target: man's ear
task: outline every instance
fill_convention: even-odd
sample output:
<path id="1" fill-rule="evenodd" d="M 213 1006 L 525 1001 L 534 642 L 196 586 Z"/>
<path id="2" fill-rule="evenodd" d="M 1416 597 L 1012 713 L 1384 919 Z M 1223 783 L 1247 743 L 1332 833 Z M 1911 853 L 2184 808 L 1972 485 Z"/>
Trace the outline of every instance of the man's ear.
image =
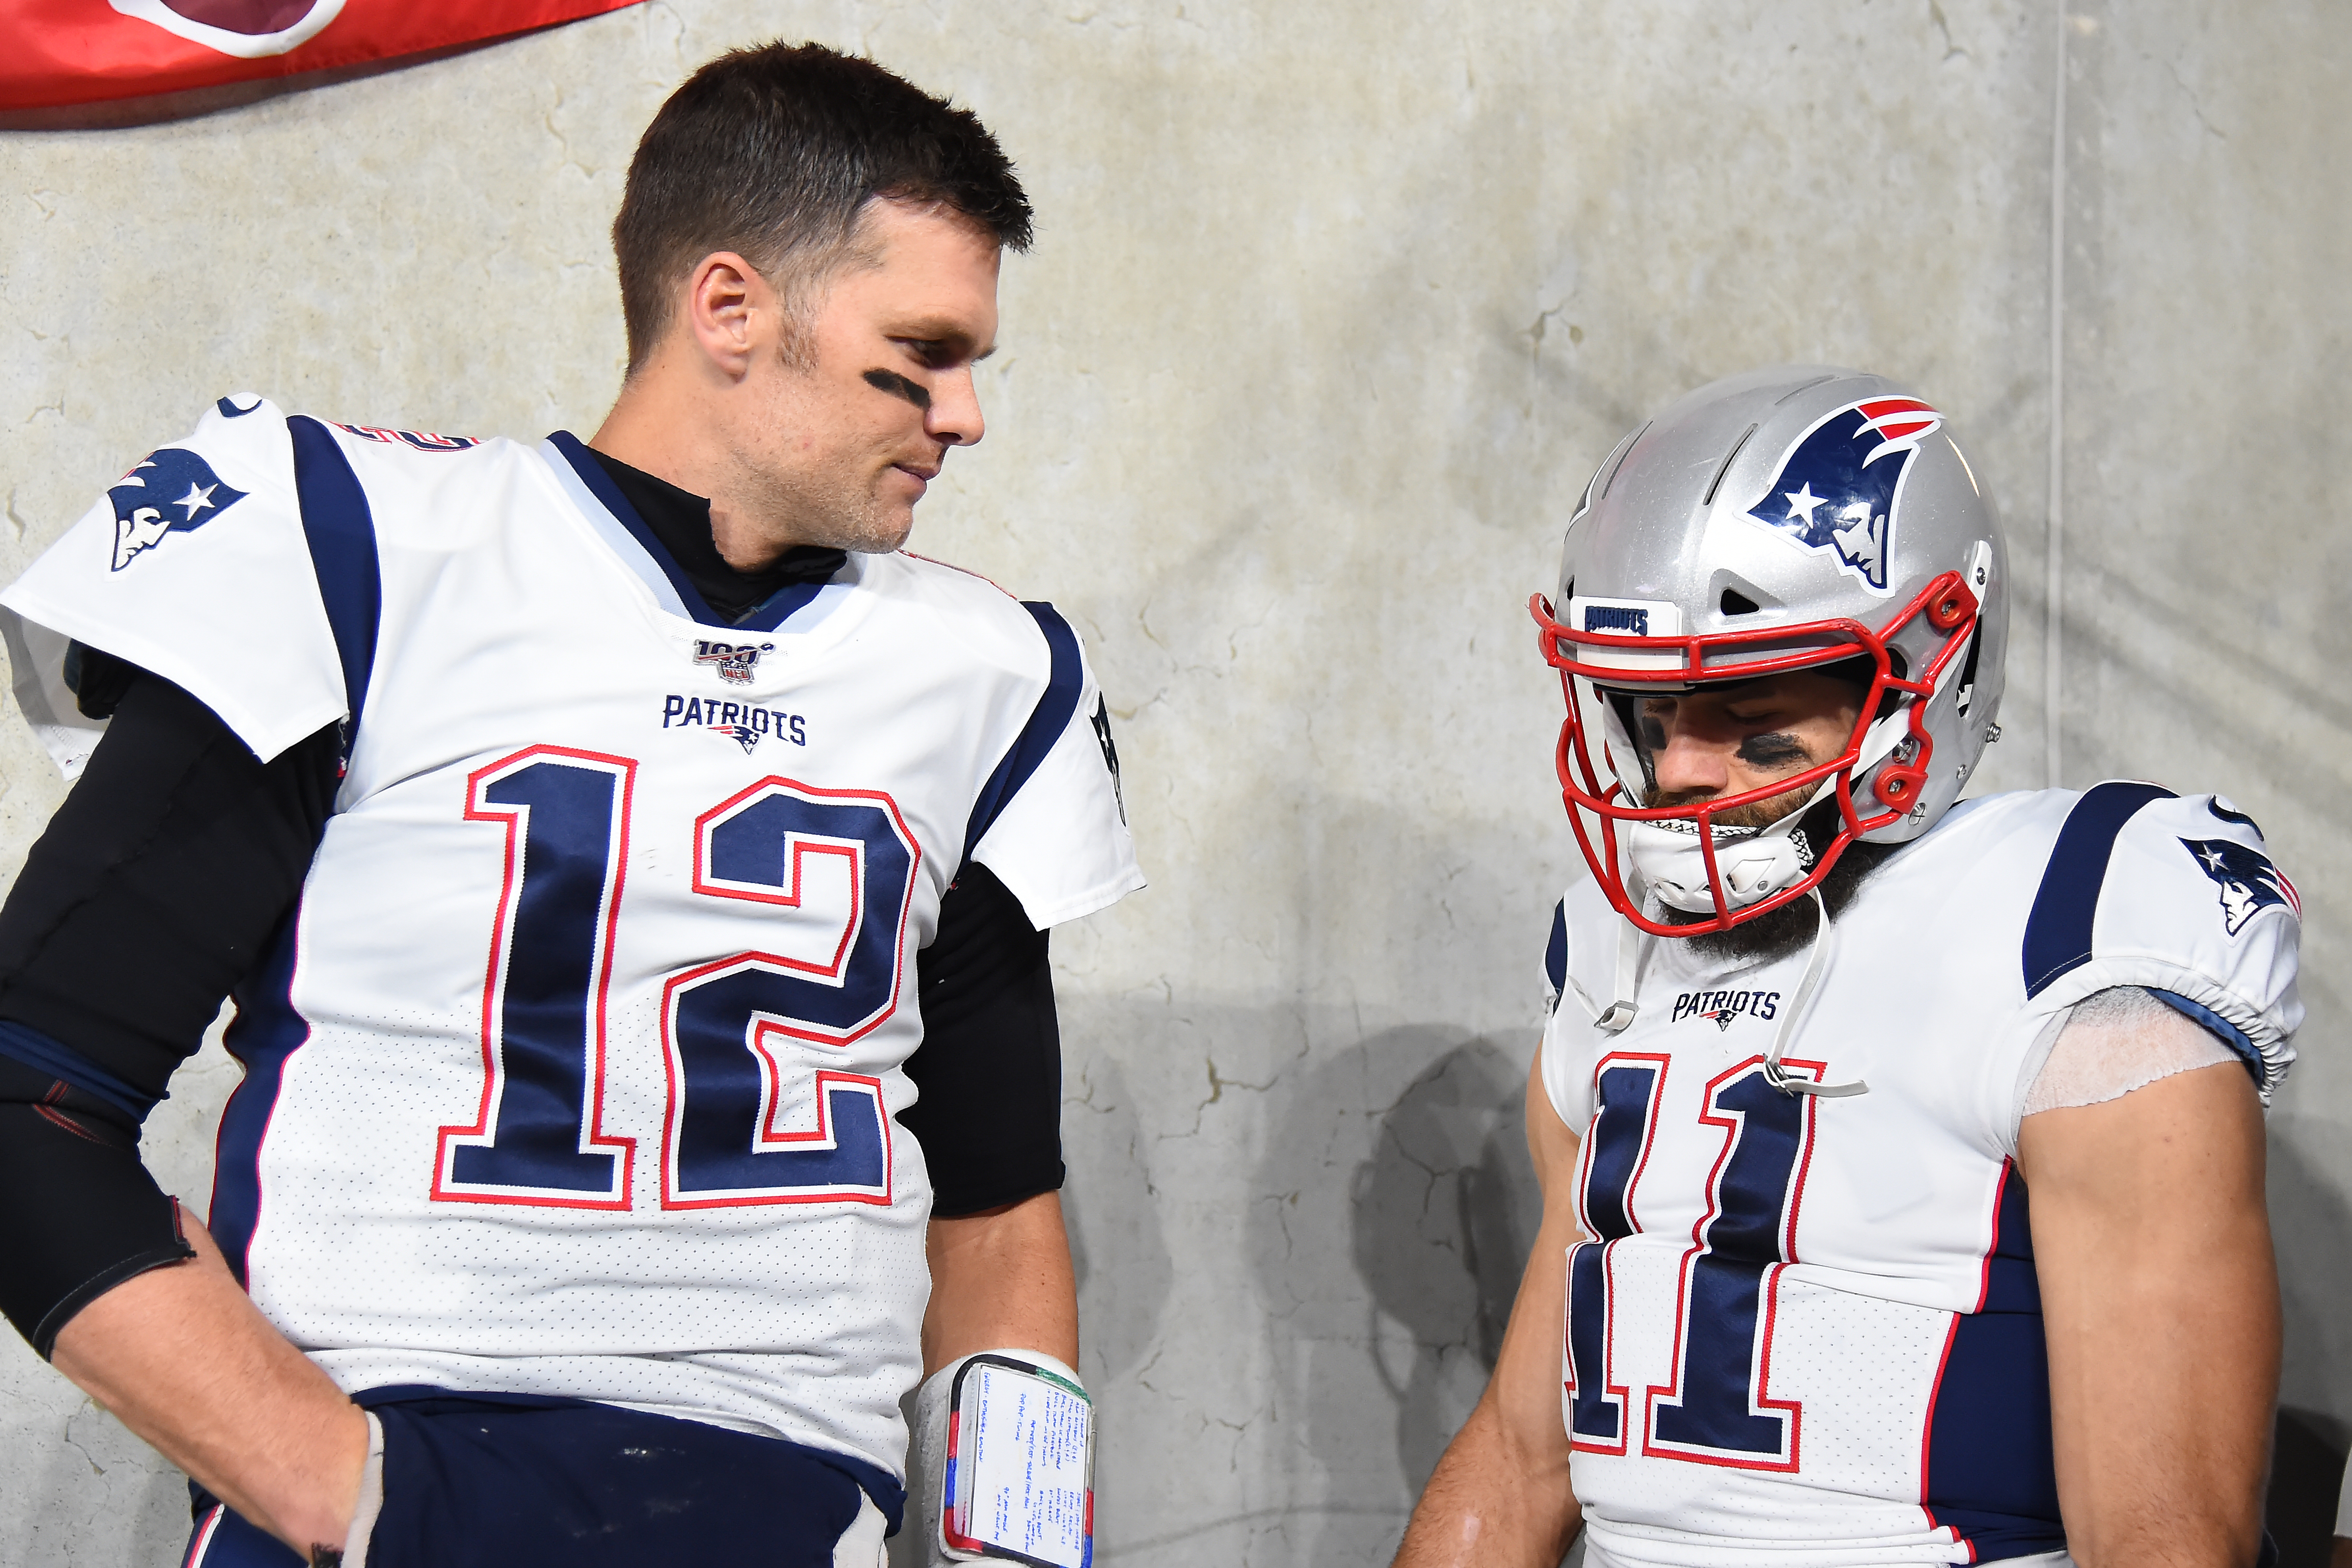
<path id="1" fill-rule="evenodd" d="M 706 362 L 730 380 L 740 380 L 778 330 L 780 300 L 764 277 L 737 252 L 720 251 L 703 258 L 688 279 L 683 322 Z"/>

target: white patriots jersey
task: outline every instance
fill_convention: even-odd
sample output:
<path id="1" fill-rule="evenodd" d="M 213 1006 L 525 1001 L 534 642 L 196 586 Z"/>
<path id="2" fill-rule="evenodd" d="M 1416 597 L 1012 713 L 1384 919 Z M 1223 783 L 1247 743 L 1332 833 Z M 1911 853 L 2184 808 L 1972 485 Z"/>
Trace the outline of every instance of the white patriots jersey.
<path id="1" fill-rule="evenodd" d="M 2214 796 L 2176 797 L 2154 785 L 2114 782 L 2088 790 L 2010 794 L 1965 804 L 1866 879 L 1838 921 L 1825 975 L 1786 1046 L 1785 1070 L 1825 1083 L 1865 1082 L 1867 1092 L 1835 1099 L 1776 1091 L 1761 1068 L 1807 965 L 1804 950 L 1769 963 L 1709 958 L 1673 938 L 1642 942 L 1633 1023 L 1613 1036 L 1591 1022 L 1616 995 L 1621 921 L 1589 880 L 1571 889 L 1555 922 L 1549 974 L 1558 1000 L 1541 1047 L 1541 1078 L 1554 1107 L 1582 1141 L 1575 1195 L 1582 1241 L 1568 1252 L 1561 1399 L 1592 1563 L 1665 1568 L 2063 1561 L 2042 1333 L 2024 1184 L 2013 1165 L 2021 1104 L 2069 1007 L 2110 986 L 2148 987 L 2232 1044 L 2267 1096 L 2293 1059 L 2299 904 L 2250 819 Z"/>
<path id="2" fill-rule="evenodd" d="M 21 702 L 69 768 L 95 742 L 56 683 L 60 638 L 79 639 L 174 681 L 209 706 L 264 760 L 341 719 L 348 768 L 297 910 L 239 998 L 229 1043 L 247 1073 L 224 1115 L 210 1225 L 264 1313 L 348 1390 L 407 1384 L 594 1399 L 768 1433 L 903 1474 L 901 1395 L 918 1381 L 929 1190 L 921 1148 L 894 1119 L 915 1097 L 901 1065 L 920 1041 L 915 955 L 934 933 L 941 895 L 968 858 L 993 870 L 1040 929 L 1099 910 L 1139 885 L 1097 689 L 1067 623 L 962 571 L 901 554 L 853 555 L 829 583 L 787 588 L 739 624 L 714 624 L 588 452 L 567 435 L 536 446 L 327 425 L 253 399 L 222 400 L 187 439 L 143 461 L 3 596 Z"/>

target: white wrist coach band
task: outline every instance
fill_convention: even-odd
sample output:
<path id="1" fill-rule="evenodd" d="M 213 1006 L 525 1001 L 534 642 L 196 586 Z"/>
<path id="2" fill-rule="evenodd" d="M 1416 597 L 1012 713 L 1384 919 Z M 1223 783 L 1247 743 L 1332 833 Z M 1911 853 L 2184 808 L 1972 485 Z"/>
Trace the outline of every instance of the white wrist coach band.
<path id="1" fill-rule="evenodd" d="M 1092 1560 L 1092 1404 L 1073 1369 L 1044 1352 L 1009 1347 L 960 1358 L 926 1379 L 917 1397 L 916 1454 L 923 1479 L 918 1502 L 926 1563 L 932 1567 L 978 1560 L 1027 1563 L 1038 1568 L 1087 1568 Z"/>

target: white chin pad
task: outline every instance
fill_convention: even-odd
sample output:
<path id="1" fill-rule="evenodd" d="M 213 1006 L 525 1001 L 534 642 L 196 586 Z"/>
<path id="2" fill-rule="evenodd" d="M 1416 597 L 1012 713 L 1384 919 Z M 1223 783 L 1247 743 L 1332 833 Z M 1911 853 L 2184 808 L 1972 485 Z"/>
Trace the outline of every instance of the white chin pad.
<path id="1" fill-rule="evenodd" d="M 1684 822 L 1638 821 L 1626 825 L 1626 852 L 1648 888 L 1667 906 L 1690 913 L 1714 913 L 1716 909 L 1696 825 Z M 1807 873 L 1810 860 L 1789 833 L 1794 816 L 1764 830 L 1716 828 L 1714 855 L 1724 881 L 1725 904 L 1737 910 L 1796 886 Z"/>

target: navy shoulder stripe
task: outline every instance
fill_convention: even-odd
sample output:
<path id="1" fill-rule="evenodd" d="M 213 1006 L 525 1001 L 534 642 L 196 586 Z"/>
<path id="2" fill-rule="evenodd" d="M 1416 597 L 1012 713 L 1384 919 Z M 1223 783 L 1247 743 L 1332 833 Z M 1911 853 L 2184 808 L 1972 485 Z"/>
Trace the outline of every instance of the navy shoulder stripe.
<path id="1" fill-rule="evenodd" d="M 2153 800 L 2173 798 L 2172 792 L 2145 783 L 2110 782 L 2092 787 L 2072 808 L 2058 835 L 2027 921 L 2022 949 L 2022 969 L 2026 994 L 2030 998 L 2091 959 L 2095 916 L 2116 839 L 2130 818 Z"/>
<path id="2" fill-rule="evenodd" d="M 963 855 L 967 859 L 1018 790 L 1033 775 L 1066 729 L 1078 704 L 1083 682 L 1078 641 L 1065 619 L 1048 603 L 1023 601 L 1023 607 L 1034 618 L 1048 645 L 1051 658 L 1048 683 L 1026 723 L 979 794 L 969 823 Z"/>
<path id="3" fill-rule="evenodd" d="M 828 581 L 786 584 L 739 621 L 730 624 L 738 631 L 774 631 L 793 616 L 814 601 Z"/>
<path id="4" fill-rule="evenodd" d="M 1555 906 L 1545 956 L 1545 971 L 1552 991 L 1556 994 L 1565 991 L 1567 952 L 1567 935 L 1565 922 L 1565 904 L 1563 900 Z"/>
<path id="5" fill-rule="evenodd" d="M 381 615 L 381 571 L 375 531 L 367 498 L 348 460 L 324 426 L 307 416 L 289 416 L 299 506 L 309 548 L 342 669 L 349 713 L 341 742 L 347 758 L 355 737 L 372 679 Z"/>

